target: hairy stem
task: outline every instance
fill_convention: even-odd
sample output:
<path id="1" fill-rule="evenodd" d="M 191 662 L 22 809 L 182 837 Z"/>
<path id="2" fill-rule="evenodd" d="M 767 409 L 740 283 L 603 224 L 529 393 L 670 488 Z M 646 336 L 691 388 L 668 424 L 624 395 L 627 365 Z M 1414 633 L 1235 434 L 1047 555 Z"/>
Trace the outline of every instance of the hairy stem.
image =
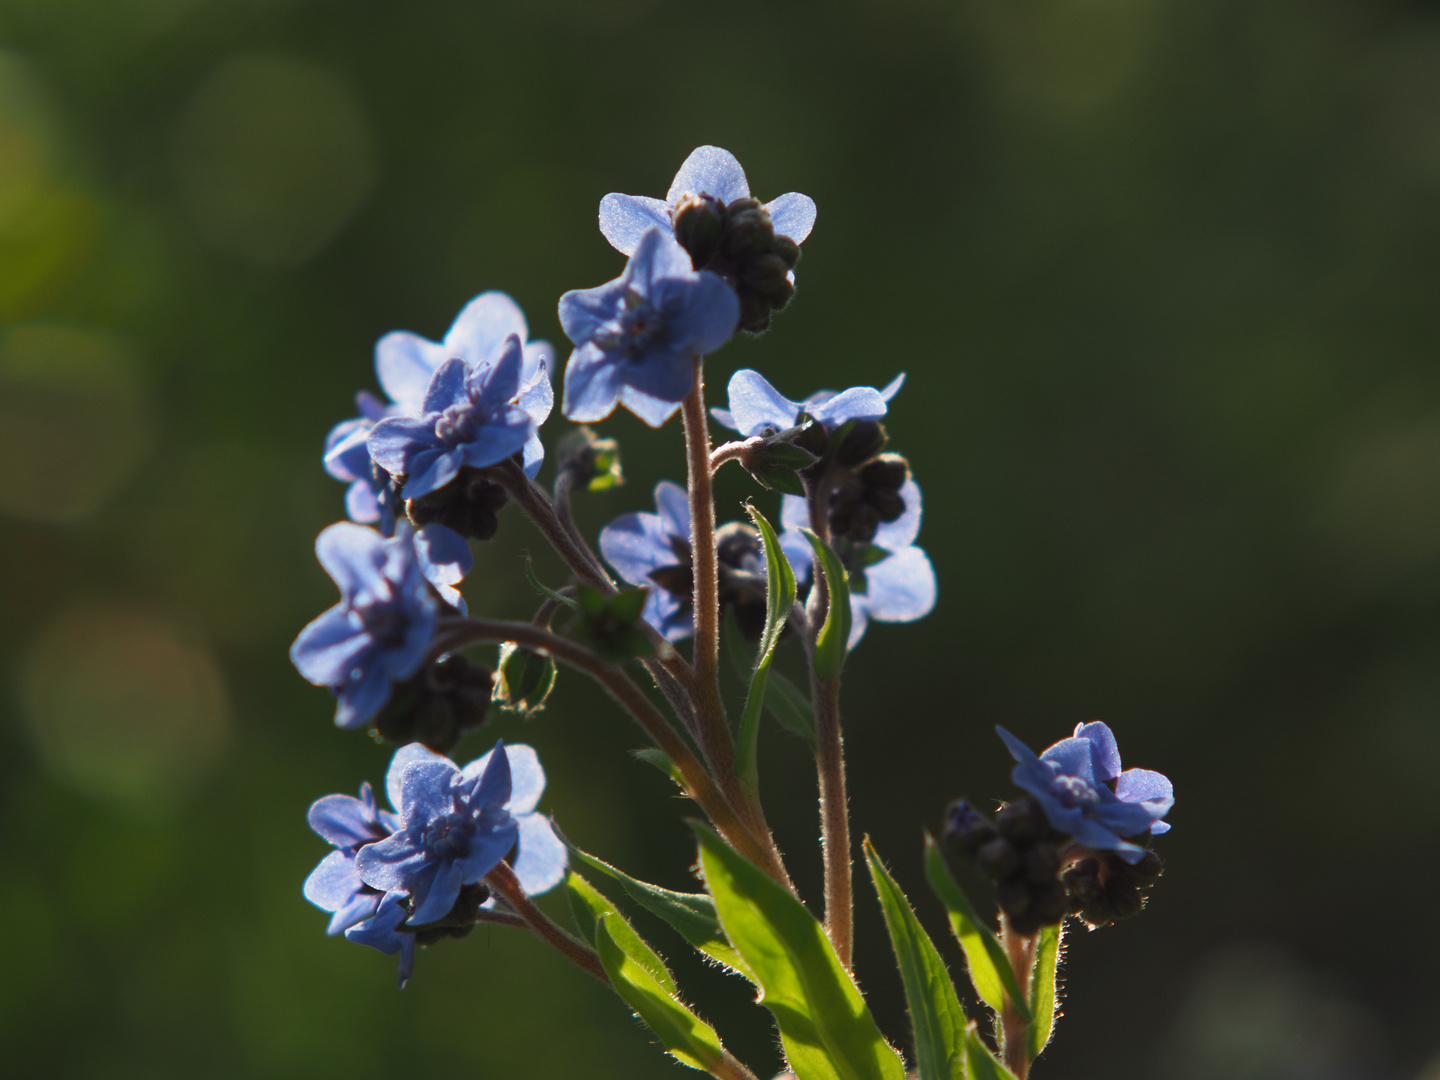
<path id="1" fill-rule="evenodd" d="M 552 505 L 556 518 L 576 547 L 588 561 L 594 571 L 602 577 L 606 576 L 603 567 L 575 524 L 573 518 L 570 498 L 574 481 L 574 473 L 568 469 L 561 469 L 555 479 Z"/>
<path id="2" fill-rule="evenodd" d="M 713 475 L 727 462 L 741 458 L 747 445 L 745 441 L 732 441 L 723 444 L 713 450 L 710 455 L 710 470 Z"/>
<path id="3" fill-rule="evenodd" d="M 532 623 L 474 618 L 457 618 L 443 620 L 433 649 L 447 652 L 478 641 L 511 641 L 582 671 L 601 685 L 636 720 L 657 746 L 669 757 L 680 774 L 687 794 L 699 805 L 725 839 L 788 889 L 790 881 L 769 832 L 758 835 L 746 824 L 681 737 L 633 680 L 621 669 L 608 665 L 578 643 L 554 634 Z"/>
<path id="4" fill-rule="evenodd" d="M 818 778 L 825 891 L 825 929 L 842 964 L 850 967 L 853 950 L 853 898 L 851 845 L 839 705 L 840 680 L 811 678 L 816 727 L 816 761 Z"/>
<path id="5" fill-rule="evenodd" d="M 533 932 L 563 955 L 566 959 L 608 985 L 610 981 L 596 953 L 556 924 L 537 907 L 525 893 L 508 862 L 501 861 L 484 879 L 485 883 L 508 904 Z"/>
<path id="6" fill-rule="evenodd" d="M 1008 1000 L 1001 1012 L 1001 1051 L 1004 1065 L 1020 1080 L 1026 1080 L 1030 1065 L 1028 1027 Z M 1023 935 L 1017 932 L 1002 913 L 1000 938 L 1017 980 L 1020 995 L 1028 1001 L 1030 980 L 1036 942 L 1036 935 Z"/>
<path id="7" fill-rule="evenodd" d="M 733 796 L 739 791 L 734 771 L 734 747 L 721 700 L 718 670 L 720 620 L 718 570 L 709 436 L 704 407 L 703 360 L 696 358 L 694 387 L 682 404 L 686 449 L 694 587 L 693 604 L 695 623 L 693 664 L 700 744 L 723 790 Z"/>

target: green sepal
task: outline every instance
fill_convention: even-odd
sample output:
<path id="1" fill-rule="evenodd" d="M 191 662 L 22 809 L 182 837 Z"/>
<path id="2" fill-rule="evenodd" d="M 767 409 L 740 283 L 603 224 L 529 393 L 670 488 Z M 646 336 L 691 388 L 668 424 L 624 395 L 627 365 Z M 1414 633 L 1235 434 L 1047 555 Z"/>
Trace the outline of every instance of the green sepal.
<path id="1" fill-rule="evenodd" d="M 1023 1022 L 1029 1023 L 1031 1018 L 1029 1006 L 1020 993 L 1017 978 L 996 936 L 978 917 L 973 906 L 951 873 L 938 846 L 928 832 L 925 836 L 925 862 L 926 876 L 932 890 L 946 908 L 954 935 L 965 953 L 971 982 L 980 998 L 996 1012 L 1002 1011 L 1007 998 Z"/>
<path id="2" fill-rule="evenodd" d="M 525 567 L 527 578 L 531 586 L 542 595 L 568 608 L 574 610 L 579 607 L 577 600 L 566 596 L 550 588 L 540 581 L 533 568 L 533 560 L 527 555 L 525 561 Z"/>
<path id="3" fill-rule="evenodd" d="M 1057 979 L 1057 968 L 1062 952 L 1063 922 L 1042 927 L 1036 942 L 1034 966 L 1031 974 L 1029 1004 L 1033 1019 L 1027 1033 L 1029 1058 L 1034 1061 L 1045 1048 L 1052 1037 L 1059 999 L 1059 985 Z"/>
<path id="4" fill-rule="evenodd" d="M 553 657 L 545 656 L 523 648 L 512 642 L 501 644 L 491 699 L 503 710 L 527 717 L 542 711 L 557 679 L 557 666 Z"/>
<path id="5" fill-rule="evenodd" d="M 965 1080 L 966 1038 L 967 1020 L 950 977 L 939 952 L 914 913 L 912 906 L 881 860 L 868 836 L 863 843 L 864 856 L 880 902 L 901 977 L 911 1018 L 918 1080 Z"/>
<path id="6" fill-rule="evenodd" d="M 648 1026 L 668 1052 L 683 1064 L 704 1071 L 711 1071 L 720 1065 L 725 1053 L 716 1032 L 679 1000 L 673 981 L 659 980 L 645 959 L 655 955 L 618 913 L 611 912 L 599 917 L 595 938 L 596 952 L 616 992 Z"/>
<path id="7" fill-rule="evenodd" d="M 648 593 L 644 587 L 623 590 L 609 596 L 584 584 L 576 585 L 578 615 L 569 628 L 570 635 L 608 663 L 617 663 L 636 658 L 651 658 L 656 652 L 639 624 Z"/>
<path id="8" fill-rule="evenodd" d="M 838 679 L 845 659 L 852 619 L 850 610 L 848 575 L 835 552 L 811 530 L 803 528 L 799 530 L 811 544 L 829 590 L 829 600 L 826 618 L 815 643 L 814 664 L 816 675 L 823 680 Z"/>
<path id="9" fill-rule="evenodd" d="M 967 1030 L 966 1041 L 966 1061 L 969 1080 L 1016 1080 L 1013 1073 L 1000 1062 L 980 1037 L 973 1021 Z"/>
<path id="10" fill-rule="evenodd" d="M 790 1070 L 801 1080 L 905 1080 L 905 1067 L 899 1055 L 885 1042 L 851 975 L 839 961 L 823 929 L 799 899 L 731 848 L 707 825 L 691 821 L 699 843 L 701 868 L 725 934 L 757 977 L 761 990 L 759 1001 L 774 1015 Z"/>
<path id="11" fill-rule="evenodd" d="M 573 858 L 619 883 L 629 897 L 642 907 L 664 921 L 698 951 L 752 982 L 757 981 L 743 959 L 725 937 L 717 915 L 714 900 L 706 893 L 685 893 L 667 889 L 635 879 L 617 868 L 571 845 L 567 842 L 567 846 Z"/>
<path id="12" fill-rule="evenodd" d="M 767 489 L 802 497 L 806 489 L 797 472 L 815 463 L 817 456 L 794 442 L 805 434 L 814 422 L 808 422 L 759 440 L 748 440 L 740 459 L 741 464 L 756 482 Z"/>
<path id="13" fill-rule="evenodd" d="M 742 784 L 752 794 L 758 793 L 758 735 L 761 714 L 765 706 L 769 670 L 775 650 L 795 602 L 798 587 L 793 571 L 768 520 L 753 505 L 746 503 L 746 511 L 762 537 L 767 567 L 766 624 L 761 636 L 736 743 L 735 767 Z"/>

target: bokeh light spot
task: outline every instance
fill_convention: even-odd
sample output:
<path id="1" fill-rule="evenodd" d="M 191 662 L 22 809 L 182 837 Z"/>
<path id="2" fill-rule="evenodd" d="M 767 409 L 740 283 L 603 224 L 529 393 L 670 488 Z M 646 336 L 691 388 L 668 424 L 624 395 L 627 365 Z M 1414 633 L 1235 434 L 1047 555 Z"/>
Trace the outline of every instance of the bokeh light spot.
<path id="1" fill-rule="evenodd" d="M 179 120 L 173 143 L 173 160 L 181 192 L 200 235 L 218 248 L 259 264 L 295 265 L 316 254 L 336 237 L 373 187 L 376 171 L 373 137 L 352 92 L 338 77 L 322 67 L 280 57 L 251 55 L 232 58 L 219 67 L 196 92 Z"/>
<path id="2" fill-rule="evenodd" d="M 99 508 L 127 483 L 152 445 L 155 430 L 149 396 L 132 350 L 117 337 L 62 325 L 24 325 L 0 336 L 0 459 L 6 463 L 0 474 L 0 511 L 35 520 L 59 523 L 80 518 Z"/>
<path id="3" fill-rule="evenodd" d="M 94 794 L 141 807 L 169 804 L 203 773 L 223 746 L 229 727 L 229 710 L 223 678 L 214 657 L 181 628 L 139 612 L 92 607 L 67 610 L 42 630 L 32 647 L 22 677 L 23 693 L 33 736 L 46 763 L 63 778 Z"/>

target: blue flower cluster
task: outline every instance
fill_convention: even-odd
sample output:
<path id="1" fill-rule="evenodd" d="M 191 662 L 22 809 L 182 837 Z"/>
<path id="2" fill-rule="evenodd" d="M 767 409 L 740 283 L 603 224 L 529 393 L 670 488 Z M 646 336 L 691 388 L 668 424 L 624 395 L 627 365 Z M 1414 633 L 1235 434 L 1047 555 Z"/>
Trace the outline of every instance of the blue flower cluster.
<path id="1" fill-rule="evenodd" d="M 537 754 L 530 746 L 497 744 L 491 752 L 463 767 L 417 743 L 403 747 L 393 756 L 385 783 L 393 812 L 380 809 L 370 785 L 362 785 L 359 798 L 336 794 L 318 799 L 309 810 L 310 827 L 336 849 L 318 864 L 305 883 L 304 896 L 332 916 L 328 932 L 400 957 L 401 986 L 412 972 L 416 944 L 427 944 L 427 935 L 452 914 L 466 887 L 478 885 L 514 849 L 513 871 L 526 895 L 540 895 L 561 882 L 566 868 L 566 850 L 546 818 L 535 811 L 546 784 Z M 443 929 L 452 933 L 474 924 L 475 910 Z M 476 895 L 475 908 L 496 906 L 495 898 Z"/>

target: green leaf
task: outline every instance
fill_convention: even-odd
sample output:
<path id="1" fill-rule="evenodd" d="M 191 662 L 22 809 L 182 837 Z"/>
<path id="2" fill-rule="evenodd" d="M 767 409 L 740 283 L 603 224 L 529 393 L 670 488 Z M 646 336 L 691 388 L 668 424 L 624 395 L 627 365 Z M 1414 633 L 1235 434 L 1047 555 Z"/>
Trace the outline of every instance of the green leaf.
<path id="1" fill-rule="evenodd" d="M 761 991 L 759 999 L 775 1018 L 789 1066 L 800 1080 L 904 1080 L 906 1070 L 898 1054 L 885 1042 L 852 977 L 840 963 L 822 927 L 796 897 L 731 848 L 707 826 L 692 821 L 700 847 L 701 868 L 727 937 L 757 976 Z"/>
<path id="2" fill-rule="evenodd" d="M 1030 1061 L 1035 1060 L 1045 1048 L 1053 1033 L 1059 995 L 1056 973 L 1061 951 L 1063 924 L 1042 927 L 1035 948 L 1035 960 L 1030 982 L 1030 1007 L 1033 1019 L 1028 1031 L 1028 1046 Z"/>
<path id="3" fill-rule="evenodd" d="M 919 922 L 903 892 L 883 864 L 868 836 L 862 847 L 881 906 L 902 979 L 915 1040 L 915 1059 L 919 1080 L 965 1080 L 965 1068 L 967 1020 L 947 970 L 933 942 Z"/>
<path id="4" fill-rule="evenodd" d="M 575 609 L 579 606 L 577 601 L 549 588 L 540 581 L 534 570 L 532 560 L 528 555 L 525 559 L 526 575 L 532 587 L 542 595 L 564 606 Z"/>
<path id="5" fill-rule="evenodd" d="M 668 755 L 656 747 L 635 749 L 629 752 L 637 759 L 651 765 L 672 779 L 681 787 L 685 787 L 683 776 Z"/>
<path id="6" fill-rule="evenodd" d="M 760 718 L 765 705 L 768 674 L 774 652 L 796 599 L 797 585 L 793 571 L 769 522 L 754 506 L 747 503 L 746 510 L 761 535 L 765 551 L 767 571 L 767 615 L 741 721 L 736 747 L 736 770 L 742 784 L 752 795 L 758 793 L 758 737 Z"/>
<path id="7" fill-rule="evenodd" d="M 968 898 L 954 878 L 933 838 L 927 833 L 925 837 L 925 856 L 926 876 L 932 890 L 946 908 L 954 934 L 965 953 L 972 983 L 978 995 L 993 1009 L 999 1013 L 1008 997 L 1022 1021 L 1028 1023 L 1031 1018 L 1028 1005 L 1020 993 L 1015 973 L 994 933 L 980 920 Z"/>
<path id="8" fill-rule="evenodd" d="M 970 1080 L 1016 1080 L 1013 1074 L 998 1061 L 979 1036 L 973 1021 L 967 1030 L 966 1047 L 966 1061 Z"/>
<path id="9" fill-rule="evenodd" d="M 815 553 L 817 562 L 824 574 L 829 591 L 829 601 L 826 619 L 816 639 L 814 658 L 815 671 L 818 677 L 825 680 L 838 678 L 846 655 L 851 624 L 848 575 L 835 552 L 812 531 L 802 528 L 800 532 L 807 538 Z"/>
<path id="10" fill-rule="evenodd" d="M 578 874 L 571 870 L 566 879 L 566 885 L 574 912 L 582 930 L 592 943 L 598 946 L 599 928 L 607 916 L 618 915 L 616 906 Z M 610 935 L 630 959 L 641 966 L 653 980 L 671 994 L 678 992 L 673 978 L 663 960 L 634 931 L 622 917 L 610 927 Z"/>
<path id="11" fill-rule="evenodd" d="M 668 985 L 655 978 L 644 954 L 653 955 L 620 915 L 610 912 L 599 918 L 596 930 L 596 951 L 614 989 L 650 1028 L 669 1052 L 681 1063 L 708 1072 L 720 1064 L 724 1051 L 717 1033 L 678 1000 L 672 979 Z M 637 941 L 644 951 L 638 954 L 631 948 Z"/>
<path id="12" fill-rule="evenodd" d="M 716 912 L 714 900 L 706 893 L 686 893 L 670 890 L 635 879 L 617 868 L 567 843 L 570 853 L 582 863 L 618 882 L 631 899 L 667 923 L 699 951 L 754 983 L 755 978 L 739 954 L 725 937 Z"/>
<path id="13" fill-rule="evenodd" d="M 782 727 L 805 740 L 811 747 L 815 745 L 814 717 L 810 702 L 806 694 L 778 670 L 771 670 L 768 677 L 765 700 L 766 708 Z"/>

